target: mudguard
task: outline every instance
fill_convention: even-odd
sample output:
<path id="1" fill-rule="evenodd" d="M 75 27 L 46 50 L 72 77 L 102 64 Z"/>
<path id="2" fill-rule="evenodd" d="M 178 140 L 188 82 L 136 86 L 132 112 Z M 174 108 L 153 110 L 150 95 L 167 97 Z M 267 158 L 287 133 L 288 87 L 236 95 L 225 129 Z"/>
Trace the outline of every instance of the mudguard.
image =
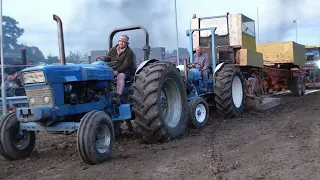
<path id="1" fill-rule="evenodd" d="M 160 60 L 152 59 L 151 59 L 149 60 L 144 61 L 140 64 L 139 65 L 136 70 L 135 74 L 136 74 L 145 66 L 149 63 L 155 62 Z"/>
<path id="2" fill-rule="evenodd" d="M 184 70 L 184 65 L 180 65 L 176 66 L 176 68 L 183 72 Z"/>
<path id="3" fill-rule="evenodd" d="M 214 76 L 216 72 L 220 69 L 221 69 L 221 68 L 225 63 L 224 62 L 219 64 L 218 64 L 215 69 L 213 74 Z"/>

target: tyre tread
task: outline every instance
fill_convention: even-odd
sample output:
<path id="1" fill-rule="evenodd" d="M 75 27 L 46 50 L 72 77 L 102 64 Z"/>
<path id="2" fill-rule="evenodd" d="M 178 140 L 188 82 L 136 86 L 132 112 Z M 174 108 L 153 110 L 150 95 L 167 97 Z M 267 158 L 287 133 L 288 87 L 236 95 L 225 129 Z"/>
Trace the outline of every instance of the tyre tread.
<path id="1" fill-rule="evenodd" d="M 240 69 L 235 67 L 233 64 L 227 64 L 222 67 L 222 69 L 217 72 L 217 76 L 215 79 L 215 101 L 217 110 L 219 114 L 225 118 L 240 117 L 243 113 L 243 108 L 245 99 L 245 95 L 244 80 L 243 76 L 241 74 L 240 78 L 242 82 L 244 93 L 243 103 L 241 107 L 237 110 L 234 106 L 233 104 L 231 88 L 232 88 L 232 81 L 235 73 L 241 73 Z"/>
<path id="2" fill-rule="evenodd" d="M 174 67 L 175 71 L 180 74 L 179 70 L 171 63 L 160 61 L 150 63 L 140 70 L 136 77 L 135 81 L 133 85 L 134 89 L 134 93 L 132 97 L 133 105 L 133 110 L 136 115 L 136 122 L 139 128 L 142 135 L 143 141 L 150 143 L 164 142 L 172 138 L 176 138 L 181 137 L 182 133 L 175 137 L 171 137 L 166 131 L 164 126 L 161 120 L 160 113 L 158 106 L 158 101 L 156 97 L 158 97 L 158 89 L 160 81 L 162 74 L 166 69 L 170 67 Z"/>

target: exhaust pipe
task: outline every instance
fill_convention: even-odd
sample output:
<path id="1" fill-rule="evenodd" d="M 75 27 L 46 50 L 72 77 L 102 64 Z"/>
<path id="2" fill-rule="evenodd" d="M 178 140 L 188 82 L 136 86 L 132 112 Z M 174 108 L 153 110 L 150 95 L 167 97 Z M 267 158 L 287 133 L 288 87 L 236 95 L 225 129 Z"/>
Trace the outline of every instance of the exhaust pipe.
<path id="1" fill-rule="evenodd" d="M 59 16 L 55 15 L 53 15 L 53 19 L 57 22 L 58 40 L 59 46 L 60 62 L 60 64 L 65 65 L 66 63 L 65 53 L 64 44 L 63 29 L 62 22 Z"/>
<path id="2" fill-rule="evenodd" d="M 188 70 L 187 66 L 188 64 L 188 60 L 186 59 L 184 59 L 184 72 L 185 80 L 188 81 Z"/>
<path id="3" fill-rule="evenodd" d="M 27 65 L 27 60 L 26 53 L 26 49 L 22 49 L 20 50 L 21 52 L 22 65 Z"/>

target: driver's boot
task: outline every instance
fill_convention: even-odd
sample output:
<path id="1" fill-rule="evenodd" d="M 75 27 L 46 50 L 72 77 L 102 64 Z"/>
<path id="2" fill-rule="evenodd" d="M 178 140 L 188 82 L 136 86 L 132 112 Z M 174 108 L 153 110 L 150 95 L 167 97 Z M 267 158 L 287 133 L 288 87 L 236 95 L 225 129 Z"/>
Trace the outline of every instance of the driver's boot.
<path id="1" fill-rule="evenodd" d="M 121 104 L 121 95 L 119 94 L 115 94 L 117 95 L 112 98 L 112 102 L 114 105 L 118 105 Z"/>

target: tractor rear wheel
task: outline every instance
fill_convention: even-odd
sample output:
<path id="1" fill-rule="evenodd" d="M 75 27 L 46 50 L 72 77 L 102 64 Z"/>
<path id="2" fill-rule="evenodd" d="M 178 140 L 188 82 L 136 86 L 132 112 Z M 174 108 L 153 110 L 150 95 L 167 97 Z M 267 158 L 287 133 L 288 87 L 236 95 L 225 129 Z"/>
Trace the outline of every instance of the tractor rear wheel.
<path id="1" fill-rule="evenodd" d="M 183 135 L 186 128 L 186 123 L 188 116 L 188 104 L 185 86 L 184 82 L 179 70 L 171 63 L 167 62 L 158 61 L 156 62 L 147 64 L 135 75 L 135 81 L 133 85 L 134 91 L 132 98 L 133 102 L 133 111 L 136 116 L 136 122 L 143 137 L 143 140 L 147 143 L 151 143 L 164 142 L 169 140 L 178 138 Z"/>
<path id="2" fill-rule="evenodd" d="M 79 128 L 77 132 L 77 144 L 78 150 L 82 159 L 86 164 L 93 165 L 98 164 L 104 162 L 108 159 L 111 154 L 115 138 L 114 132 L 113 123 L 109 115 L 102 111 L 98 111 L 94 110 L 85 114 L 81 120 Z"/>
<path id="3" fill-rule="evenodd" d="M 25 158 L 30 156 L 35 146 L 36 136 L 34 131 L 27 131 L 23 130 L 20 134 L 19 122 L 17 118 L 16 113 L 9 113 L 1 120 L 0 121 L 0 152 L 3 157 L 9 160 L 17 160 Z"/>
<path id="4" fill-rule="evenodd" d="M 306 91 L 306 87 L 304 81 L 303 76 L 293 76 L 289 83 L 289 89 L 291 93 L 293 96 L 297 96 L 297 97 L 305 95 Z"/>
<path id="5" fill-rule="evenodd" d="M 215 85 L 215 101 L 216 107 L 219 113 L 225 118 L 240 117 L 243 113 L 244 107 L 246 94 L 245 89 L 245 81 L 239 68 L 231 64 L 225 64 L 220 70 L 216 72 Z"/>

